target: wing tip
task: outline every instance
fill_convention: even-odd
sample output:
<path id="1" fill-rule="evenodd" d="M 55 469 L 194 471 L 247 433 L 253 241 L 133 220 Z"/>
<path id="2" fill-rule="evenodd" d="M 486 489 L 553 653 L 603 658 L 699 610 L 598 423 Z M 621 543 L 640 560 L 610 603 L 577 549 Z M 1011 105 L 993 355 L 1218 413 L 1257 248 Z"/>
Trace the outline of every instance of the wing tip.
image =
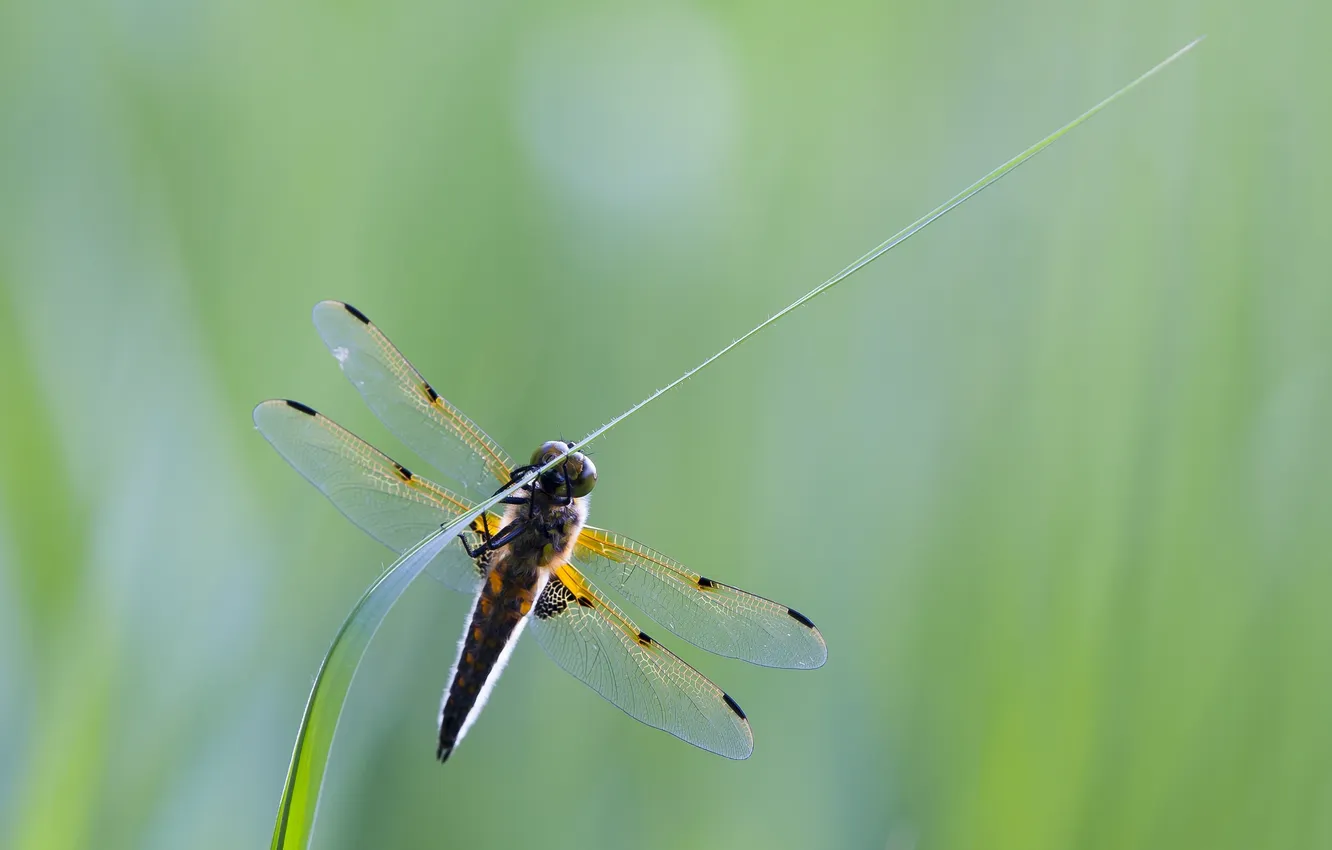
<path id="1" fill-rule="evenodd" d="M 273 406 L 285 404 L 287 400 L 281 399 L 268 399 L 257 404 L 252 411 L 252 417 L 257 427 L 259 424 L 259 419 L 263 412 L 272 408 Z"/>
<path id="2" fill-rule="evenodd" d="M 317 324 L 319 319 L 322 314 L 334 311 L 341 311 L 343 308 L 343 302 L 332 300 L 322 300 L 315 305 L 312 309 L 312 318 Z"/>
<path id="3" fill-rule="evenodd" d="M 807 628 L 817 643 L 817 651 L 805 659 L 801 660 L 793 666 L 799 669 L 815 669 L 825 665 L 827 658 L 827 645 L 819 630 L 809 618 L 792 608 L 787 608 L 787 614 L 798 623 Z"/>
<path id="4" fill-rule="evenodd" d="M 822 635 L 817 628 L 812 628 L 811 633 L 817 641 L 816 652 L 812 654 L 806 664 L 801 665 L 801 669 L 816 669 L 822 667 L 827 662 L 828 654 L 827 644 Z"/>
<path id="5" fill-rule="evenodd" d="M 369 318 L 361 311 L 349 303 L 337 300 L 329 299 L 318 302 L 312 310 L 312 317 L 317 325 L 321 314 L 331 312 L 349 314 L 365 325 L 371 324 Z"/>
<path id="6" fill-rule="evenodd" d="M 754 744 L 752 731 L 746 715 L 737 702 L 727 693 L 722 690 L 721 694 L 724 702 L 738 720 L 738 726 L 743 732 L 743 742 L 732 742 L 741 744 L 740 748 L 734 749 L 720 748 L 716 749 L 708 748 L 717 754 L 732 760 L 746 760 L 752 755 Z"/>
<path id="7" fill-rule="evenodd" d="M 266 400 L 256 405 L 252 411 L 252 420 L 256 428 L 262 431 L 265 426 L 264 420 L 269 413 L 290 408 L 312 417 L 317 417 L 318 413 L 312 408 L 299 402 L 288 399 L 275 398 Z"/>
<path id="8" fill-rule="evenodd" d="M 821 652 L 803 669 L 818 669 L 826 664 L 828 655 L 826 643 L 820 638 L 820 644 Z"/>

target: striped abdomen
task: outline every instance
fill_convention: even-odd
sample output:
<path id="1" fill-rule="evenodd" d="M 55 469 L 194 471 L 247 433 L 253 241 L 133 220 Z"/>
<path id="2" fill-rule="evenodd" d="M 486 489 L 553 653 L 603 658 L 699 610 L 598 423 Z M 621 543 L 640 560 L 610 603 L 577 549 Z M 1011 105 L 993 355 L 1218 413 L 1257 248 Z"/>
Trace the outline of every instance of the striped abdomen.
<path id="1" fill-rule="evenodd" d="M 455 746 L 460 742 L 483 707 L 488 696 L 509 658 L 521 632 L 538 590 L 538 577 L 534 572 L 520 577 L 505 575 L 502 562 L 491 571 L 478 596 L 467 629 L 460 644 L 459 652 L 441 709 L 437 757 L 442 761 L 447 760 Z"/>

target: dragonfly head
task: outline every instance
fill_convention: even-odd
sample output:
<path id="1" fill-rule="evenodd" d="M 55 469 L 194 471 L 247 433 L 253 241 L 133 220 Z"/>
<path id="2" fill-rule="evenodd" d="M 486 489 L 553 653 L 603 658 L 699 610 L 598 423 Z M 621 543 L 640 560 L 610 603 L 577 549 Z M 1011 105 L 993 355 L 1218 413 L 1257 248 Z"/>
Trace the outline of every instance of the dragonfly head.
<path id="1" fill-rule="evenodd" d="M 538 477 L 537 482 L 541 490 L 553 496 L 563 496 L 570 485 L 572 496 L 578 499 L 587 496 L 594 488 L 597 478 L 596 468 L 592 461 L 579 451 L 568 455 L 566 459 Z M 547 463 L 572 447 L 573 443 L 554 441 L 548 441 L 536 449 L 532 456 L 530 463 L 536 467 Z"/>

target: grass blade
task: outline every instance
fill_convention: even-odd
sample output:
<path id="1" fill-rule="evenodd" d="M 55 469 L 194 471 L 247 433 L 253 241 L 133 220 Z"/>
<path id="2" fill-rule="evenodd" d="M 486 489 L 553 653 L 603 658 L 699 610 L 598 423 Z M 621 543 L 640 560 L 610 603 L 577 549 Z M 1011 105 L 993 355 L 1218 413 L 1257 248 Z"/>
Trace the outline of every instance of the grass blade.
<path id="1" fill-rule="evenodd" d="M 371 639 L 396 601 L 427 565 L 467 527 L 471 521 L 501 497 L 495 497 L 491 502 L 483 503 L 449 527 L 440 529 L 425 538 L 386 569 L 356 604 L 334 638 L 317 673 L 298 731 L 280 804 L 271 848 L 303 848 L 309 845 L 328 757 L 343 705 L 356 671 Z"/>

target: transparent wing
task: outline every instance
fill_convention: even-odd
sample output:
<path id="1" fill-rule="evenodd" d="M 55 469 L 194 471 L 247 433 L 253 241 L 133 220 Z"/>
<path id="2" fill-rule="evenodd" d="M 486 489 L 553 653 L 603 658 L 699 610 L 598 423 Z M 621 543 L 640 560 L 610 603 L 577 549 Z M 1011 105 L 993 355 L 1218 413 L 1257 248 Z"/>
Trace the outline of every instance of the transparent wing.
<path id="1" fill-rule="evenodd" d="M 827 657 L 827 647 L 819 631 L 810 620 L 791 608 L 731 586 L 704 578 L 664 555 L 623 536 L 597 528 L 584 527 L 573 553 L 576 564 L 597 582 L 615 589 L 652 619 L 680 637 L 709 652 L 769 667 L 813 669 L 823 665 Z"/>
<path id="2" fill-rule="evenodd" d="M 556 568 L 533 611 L 530 626 L 538 642 L 559 666 L 579 679 L 634 718 L 706 750 L 734 759 L 745 759 L 752 753 L 753 741 L 749 725 L 738 705 L 714 684 L 640 630 L 626 616 L 601 596 L 577 570 L 566 563 Z"/>
<path id="3" fill-rule="evenodd" d="M 460 487 L 476 501 L 491 495 L 499 484 L 507 483 L 513 462 L 499 446 L 474 423 L 439 395 L 375 325 L 354 307 L 338 301 L 322 301 L 313 309 L 313 321 L 322 339 L 338 361 L 343 372 L 360 393 L 373 412 L 400 440 Z"/>
<path id="4" fill-rule="evenodd" d="M 268 400 L 256 406 L 253 416 L 257 428 L 282 456 L 333 503 L 350 520 L 381 543 L 398 552 L 406 551 L 442 524 L 451 522 L 472 507 L 466 501 L 433 483 L 414 474 L 335 423 L 302 404 L 284 400 Z M 426 570 L 449 588 L 472 594 L 479 588 L 482 573 L 460 544 L 446 548 Z M 498 529 L 498 518 L 490 517 L 492 532 Z"/>

